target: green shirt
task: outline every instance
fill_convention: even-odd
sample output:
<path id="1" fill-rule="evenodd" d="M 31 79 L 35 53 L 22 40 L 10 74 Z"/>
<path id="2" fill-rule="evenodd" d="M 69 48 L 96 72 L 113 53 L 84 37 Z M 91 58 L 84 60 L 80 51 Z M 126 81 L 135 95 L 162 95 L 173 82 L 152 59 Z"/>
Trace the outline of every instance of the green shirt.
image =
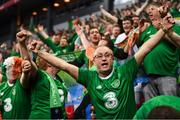
<path id="1" fill-rule="evenodd" d="M 31 95 L 31 107 L 32 105 L 31 112 L 29 118 L 30 119 L 50 119 L 51 117 L 50 99 L 50 84 L 49 80 L 47 76 L 48 75 L 43 72 L 44 71 L 38 70 L 36 80 L 32 85 L 31 90 L 32 88 Z M 56 83 L 58 90 L 59 88 L 58 92 L 62 94 L 60 94 L 60 99 L 62 99 L 62 95 L 63 94 L 63 95 L 67 94 L 65 93 L 66 92 L 62 93 L 61 89 L 62 90 L 61 88 L 63 88 L 61 83 L 58 83 L 60 82 L 56 80 L 55 84 Z M 62 103 L 62 105 L 64 105 L 64 101 Z M 63 99 L 63 101 L 64 100 L 66 99 Z"/>
<path id="2" fill-rule="evenodd" d="M 2 118 L 5 119 L 27 119 L 29 115 L 30 111 L 30 93 L 22 87 L 19 80 L 16 80 L 14 84 L 9 84 L 8 81 L 1 84 L 0 87 L 0 102 L 2 102 L 2 105 L 0 105 L 0 110 L 2 114 Z"/>
<path id="3" fill-rule="evenodd" d="M 141 107 L 136 113 L 133 119 L 145 119 L 149 116 L 148 115 L 151 111 L 152 110 L 156 107 L 161 106 L 167 106 L 172 107 L 177 110 L 180 111 L 180 98 L 175 96 L 158 96 L 156 97 L 155 97 L 144 103 Z"/>
<path id="4" fill-rule="evenodd" d="M 146 56 L 143 62 L 144 62 L 144 64 L 145 70 L 147 74 L 155 74 L 159 75 L 174 76 L 176 75 L 176 72 L 178 64 L 179 57 L 178 50 L 175 46 L 166 40 L 162 39 L 154 49 L 147 55 Z M 150 37 L 156 33 L 157 31 L 157 29 L 153 26 L 151 25 L 141 34 L 140 39 L 141 44 L 145 42 L 150 39 Z M 180 27 L 176 25 L 173 26 L 173 31 L 180 35 Z"/>
<path id="5" fill-rule="evenodd" d="M 79 69 L 78 82 L 85 86 L 87 89 L 92 100 L 92 104 L 94 105 L 97 119 L 98 118 L 105 119 L 129 119 L 133 117 L 136 111 L 135 104 L 134 92 L 133 85 L 133 81 L 136 75 L 138 68 L 138 66 L 134 57 L 121 66 L 116 66 L 113 71 L 107 79 L 101 79 L 96 71 L 91 71 Z"/>
<path id="6" fill-rule="evenodd" d="M 61 54 L 74 51 L 74 42 L 78 36 L 76 35 L 78 34 L 74 34 L 69 40 L 69 42 L 71 42 L 69 45 L 63 48 L 60 46 L 55 44 L 50 37 L 46 39 L 41 35 L 37 33 L 37 34 L 42 41 L 53 50 L 54 53 L 58 52 L 58 54 Z"/>

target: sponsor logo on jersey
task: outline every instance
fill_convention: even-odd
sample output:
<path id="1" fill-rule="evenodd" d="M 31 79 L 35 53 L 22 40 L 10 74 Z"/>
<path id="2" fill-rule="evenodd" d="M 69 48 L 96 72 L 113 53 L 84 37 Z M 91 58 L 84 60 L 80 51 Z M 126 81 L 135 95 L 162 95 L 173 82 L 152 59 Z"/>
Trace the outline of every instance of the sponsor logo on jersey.
<path id="1" fill-rule="evenodd" d="M 116 93 L 111 91 L 111 92 L 106 93 L 103 97 L 104 100 L 105 98 L 106 102 L 104 104 L 106 108 L 111 109 L 116 108 L 118 105 L 118 99 L 116 97 Z"/>
<path id="2" fill-rule="evenodd" d="M 4 100 L 5 106 L 4 104 L 4 109 L 7 113 L 8 112 L 12 110 L 11 98 L 7 98 Z"/>

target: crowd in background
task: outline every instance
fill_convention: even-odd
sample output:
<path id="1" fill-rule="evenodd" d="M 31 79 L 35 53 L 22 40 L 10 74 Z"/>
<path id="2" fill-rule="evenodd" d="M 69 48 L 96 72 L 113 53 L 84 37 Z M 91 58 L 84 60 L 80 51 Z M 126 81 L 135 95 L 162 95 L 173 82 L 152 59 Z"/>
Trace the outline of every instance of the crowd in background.
<path id="1" fill-rule="evenodd" d="M 109 118 L 120 119 L 127 118 L 131 119 L 156 118 L 160 117 L 173 118 L 180 118 L 180 97 L 180 76 L 179 52 L 180 44 L 180 4 L 178 0 L 147 0 L 144 2 L 139 1 L 126 8 L 109 12 L 100 6 L 101 15 L 90 14 L 89 19 L 83 19 L 77 18 L 69 22 L 69 27 L 67 30 L 63 29 L 57 33 L 51 34 L 46 32 L 46 28 L 41 24 L 26 26 L 21 24 L 20 29 L 16 35 L 17 39 L 13 41 L 12 46 L 10 46 L 5 42 L 1 44 L 0 49 L 1 75 L 0 73 L 0 110 L 2 119 L 57 119 L 61 118 L 66 119 L 91 119 L 102 118 L 111 119 Z M 101 69 L 105 69 L 109 64 L 103 59 L 111 57 L 110 53 L 99 54 L 98 48 L 102 48 L 102 46 L 106 46 L 112 51 L 113 57 L 112 65 L 115 69 L 117 66 L 128 67 L 126 72 L 122 71 L 118 69 L 118 79 L 122 78 L 121 74 L 119 78 L 119 70 L 127 77 L 127 80 L 132 79 L 133 92 L 124 98 L 121 95 L 117 98 L 111 94 L 107 95 L 108 103 L 102 103 L 99 98 L 93 99 L 101 93 L 95 94 L 87 89 L 94 89 L 85 85 L 96 84 L 95 82 L 90 83 L 86 81 L 95 77 L 84 72 L 84 75 L 80 76 L 83 72 L 80 68 L 99 73 Z M 82 102 L 78 106 L 74 106 L 73 111 L 68 106 L 68 102 L 72 99 L 64 80 L 60 73 L 63 70 L 75 78 L 77 82 L 84 85 Z M 129 92 L 131 88 L 127 89 L 125 84 L 121 89 L 119 86 L 124 83 L 120 80 L 113 79 L 114 81 L 103 83 L 106 84 L 111 84 L 113 88 L 112 93 L 116 91 L 123 92 Z M 152 48 L 144 47 L 151 39 L 159 40 L 156 47 L 153 43 Z M 105 88 L 110 89 L 108 85 L 101 86 L 94 86 L 97 90 Z M 62 65 L 66 66 L 66 63 L 72 67 L 72 71 L 67 71 L 69 70 Z M 134 55 L 139 68 L 136 70 L 136 66 L 133 62 Z M 77 69 L 70 65 L 78 66 L 78 78 L 75 74 Z M 112 79 L 108 76 L 111 72 L 105 77 L 98 76 L 102 79 Z M 169 116 L 161 113 L 164 110 L 170 112 Z M 102 63 L 96 64 L 97 61 L 102 59 Z M 134 103 L 137 106 L 135 111 L 133 107 Z M 100 108 L 104 105 L 108 109 Z M 144 54 L 140 47 L 144 48 Z M 132 104 L 132 109 L 128 106 Z M 132 99 L 129 101 L 124 99 Z M 117 103 L 120 107 L 116 107 Z M 65 60 L 62 63 L 61 59 Z M 89 108 L 88 113 L 86 108 Z M 161 31 L 165 33 L 160 34 Z M 101 106 L 98 104 L 104 104 Z M 107 113 L 109 115 L 103 115 Z M 42 53 L 38 51 L 43 51 Z"/>

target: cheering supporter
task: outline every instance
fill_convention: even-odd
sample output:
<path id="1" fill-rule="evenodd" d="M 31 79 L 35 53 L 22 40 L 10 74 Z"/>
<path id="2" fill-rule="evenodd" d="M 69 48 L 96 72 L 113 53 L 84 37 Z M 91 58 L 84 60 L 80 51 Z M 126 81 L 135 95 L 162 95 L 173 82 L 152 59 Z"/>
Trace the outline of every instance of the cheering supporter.
<path id="1" fill-rule="evenodd" d="M 29 28 L 24 25 L 21 25 L 16 35 L 16 39 L 12 43 L 4 41 L 0 46 L 0 63 L 1 67 L 0 76 L 0 119 L 81 119 L 132 119 L 136 119 L 175 118 L 179 111 L 174 105 L 178 107 L 177 102 L 171 103 L 174 99 L 178 101 L 178 95 L 180 95 L 180 74 L 179 52 L 180 44 L 180 31 L 178 23 L 180 14 L 179 13 L 180 3 L 176 0 L 166 1 L 168 0 L 134 0 L 127 6 L 123 6 L 123 9 L 115 9 L 111 11 L 106 10 L 101 4 L 98 14 L 92 13 L 86 18 L 74 17 L 68 21 L 69 29 L 62 28 L 60 24 L 52 28 L 56 31 L 46 32 L 46 28 L 49 31 L 50 24 L 47 26 L 37 23 L 44 23 L 34 16 L 30 21 Z M 37 27 L 33 24 L 33 18 L 37 25 Z M 168 96 L 157 97 L 160 95 L 170 95 Z M 56 14 L 53 9 L 50 13 Z M 160 105 L 155 104 L 160 100 Z M 16 63 L 17 61 L 20 61 L 17 66 Z"/>
<path id="2" fill-rule="evenodd" d="M 89 93 L 96 112 L 96 117 L 99 118 L 104 118 L 108 119 L 113 118 L 113 119 L 132 118 L 136 110 L 135 109 L 135 105 L 133 88 L 132 81 L 133 81 L 139 66 L 146 54 L 152 50 L 164 35 L 166 33 L 162 30 L 164 29 L 159 29 L 159 31 L 145 43 L 144 43 L 139 51 L 128 61 L 124 65 L 115 67 L 111 66 L 113 65 L 113 52 L 107 47 L 103 46 L 99 47 L 95 50 L 94 55 L 93 61 L 97 67 L 97 71 L 92 71 L 80 69 L 77 67 L 68 63 L 63 60 L 56 57 L 46 52 L 40 51 L 36 49 L 36 45 L 34 44 L 33 43 L 31 49 L 40 57 L 44 59 L 49 63 L 56 67 L 68 72 L 70 74 L 80 83 L 84 85 L 87 89 Z M 163 20 L 164 26 L 162 27 L 167 30 L 171 29 L 172 25 L 172 23 L 168 20 L 168 16 L 166 16 Z M 125 101 L 123 102 L 118 102 L 120 101 Z M 129 111 L 128 113 L 125 111 Z M 121 91 L 118 90 L 121 89 Z M 86 79 L 83 78 L 88 78 Z"/>
<path id="3" fill-rule="evenodd" d="M 144 88 L 144 92 L 145 100 L 147 100 L 155 96 L 160 95 L 177 95 L 177 87 L 176 72 L 179 59 L 178 47 L 176 47 L 178 42 L 179 41 L 177 37 L 176 38 L 173 36 L 177 35 L 176 36 L 180 35 L 180 28 L 178 25 L 174 24 L 172 28 L 173 29 L 168 30 L 167 32 L 165 28 L 164 30 L 166 34 L 162 39 L 163 39 L 156 47 L 156 48 L 151 51 L 145 58 L 143 64 L 145 71 L 150 79 L 150 81 Z M 145 30 L 141 35 L 139 41 L 142 43 L 146 42 L 146 41 L 160 29 L 162 28 L 162 15 L 168 13 L 160 13 L 164 11 L 164 10 L 159 9 L 160 7 L 157 3 L 156 4 L 152 4 L 149 6 L 148 13 L 150 18 L 152 22 L 152 24 L 147 28 Z M 174 23 L 173 19 L 170 15 L 166 15 L 168 16 L 168 21 Z"/>

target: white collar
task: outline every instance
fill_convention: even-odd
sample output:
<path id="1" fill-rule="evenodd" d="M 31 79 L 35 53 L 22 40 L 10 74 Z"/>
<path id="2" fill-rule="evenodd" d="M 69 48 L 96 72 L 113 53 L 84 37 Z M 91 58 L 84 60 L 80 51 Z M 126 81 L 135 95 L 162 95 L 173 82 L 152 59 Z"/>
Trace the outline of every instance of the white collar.
<path id="1" fill-rule="evenodd" d="M 113 69 L 109 75 L 105 77 L 103 77 L 99 76 L 100 79 L 104 80 L 109 79 L 112 75 L 114 71 L 114 66 Z"/>
<path id="2" fill-rule="evenodd" d="M 15 84 L 9 82 L 8 80 L 7 82 L 10 87 L 11 87 Z"/>

